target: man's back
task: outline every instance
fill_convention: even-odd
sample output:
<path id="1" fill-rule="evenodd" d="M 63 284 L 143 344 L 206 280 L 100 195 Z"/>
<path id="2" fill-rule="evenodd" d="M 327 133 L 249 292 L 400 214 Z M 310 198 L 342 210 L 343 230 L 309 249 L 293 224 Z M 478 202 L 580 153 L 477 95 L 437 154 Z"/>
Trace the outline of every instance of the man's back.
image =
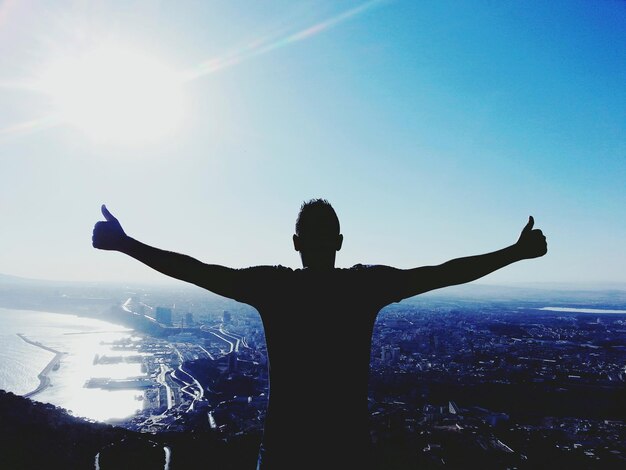
<path id="1" fill-rule="evenodd" d="M 404 291 L 399 270 L 382 266 L 358 266 L 348 269 L 333 269 L 325 270 L 303 269 L 293 270 L 282 267 L 257 267 L 240 270 L 240 284 L 235 298 L 256 307 L 264 323 L 270 366 L 270 399 L 263 440 L 263 466 L 275 468 L 282 464 L 297 468 L 320 466 L 327 468 L 344 468 L 364 461 L 369 448 L 367 393 L 372 328 L 378 311 L 387 304 L 401 300 Z"/>

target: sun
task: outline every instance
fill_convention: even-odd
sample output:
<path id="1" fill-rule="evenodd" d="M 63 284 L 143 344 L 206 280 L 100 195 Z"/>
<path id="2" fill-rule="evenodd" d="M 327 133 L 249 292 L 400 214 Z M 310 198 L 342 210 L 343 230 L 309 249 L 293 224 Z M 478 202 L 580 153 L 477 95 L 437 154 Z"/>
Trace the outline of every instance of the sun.
<path id="1" fill-rule="evenodd" d="M 41 88 L 50 97 L 54 111 L 61 121 L 83 131 L 96 141 L 128 144 L 154 141 L 173 134 L 180 125 L 183 114 L 183 104 L 182 81 L 179 74 L 155 58 L 118 45 L 106 45 L 75 55 L 58 58 L 47 67 L 41 79 Z"/>

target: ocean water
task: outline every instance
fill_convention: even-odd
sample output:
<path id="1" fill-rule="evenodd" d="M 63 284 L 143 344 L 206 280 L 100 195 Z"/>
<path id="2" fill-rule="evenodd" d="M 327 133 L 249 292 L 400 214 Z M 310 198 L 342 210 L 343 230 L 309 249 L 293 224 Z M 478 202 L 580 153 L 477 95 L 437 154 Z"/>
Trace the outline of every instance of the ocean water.
<path id="1" fill-rule="evenodd" d="M 84 387 L 85 382 L 92 377 L 126 378 L 144 375 L 139 364 L 127 364 L 93 365 L 95 354 L 120 356 L 137 353 L 116 351 L 108 343 L 125 338 L 132 338 L 132 331 L 118 325 L 98 320 L 62 314 L 0 308 L 0 388 L 21 395 L 36 389 L 39 384 L 38 375 L 54 357 L 53 353 L 26 342 L 19 337 L 18 333 L 25 335 L 28 339 L 64 353 L 58 369 L 49 372 L 51 386 L 30 398 L 38 401 L 52 404 L 69 410 L 74 415 L 100 421 L 124 418 L 130 416 L 143 408 L 143 392 L 136 390 L 122 390 L 108 391 L 95 388 L 89 389 Z"/>

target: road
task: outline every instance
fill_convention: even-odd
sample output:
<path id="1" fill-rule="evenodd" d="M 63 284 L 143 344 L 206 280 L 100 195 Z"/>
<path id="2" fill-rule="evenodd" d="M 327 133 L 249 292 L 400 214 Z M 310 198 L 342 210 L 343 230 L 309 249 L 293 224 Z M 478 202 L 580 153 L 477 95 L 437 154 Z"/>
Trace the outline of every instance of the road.
<path id="1" fill-rule="evenodd" d="M 233 352 L 239 352 L 240 345 L 246 348 L 250 348 L 249 347 L 244 337 L 236 335 L 225 330 L 223 326 L 215 327 L 209 327 L 202 325 L 201 330 L 212 334 L 222 340 L 228 344 L 230 349 L 224 354 L 229 354 Z"/>
<path id="2" fill-rule="evenodd" d="M 174 345 L 174 349 L 179 357 L 180 361 L 180 364 L 176 370 L 183 376 L 179 376 L 176 372 L 172 372 L 172 377 L 183 384 L 181 388 L 181 392 L 185 393 L 192 398 L 192 402 L 188 410 L 193 410 L 195 402 L 204 398 L 204 389 L 198 380 L 188 372 L 183 369 L 184 358 L 181 352 Z M 184 375 L 187 379 L 183 378 Z"/>
<path id="3" fill-rule="evenodd" d="M 174 397 L 173 392 L 170 386 L 167 382 L 167 374 L 171 373 L 172 369 L 167 366 L 163 364 L 160 364 L 160 371 L 157 377 L 157 381 L 166 388 L 167 402 L 167 410 L 173 408 L 174 404 Z"/>
<path id="4" fill-rule="evenodd" d="M 132 310 L 131 309 L 130 307 L 132 303 L 132 299 L 130 296 L 121 306 L 122 309 L 131 314 L 139 316 L 143 316 L 148 319 L 156 323 L 156 319 L 153 317 L 145 314 L 141 314 Z M 153 310 L 153 308 L 146 304 L 140 301 L 140 305 L 142 305 L 146 308 Z"/>

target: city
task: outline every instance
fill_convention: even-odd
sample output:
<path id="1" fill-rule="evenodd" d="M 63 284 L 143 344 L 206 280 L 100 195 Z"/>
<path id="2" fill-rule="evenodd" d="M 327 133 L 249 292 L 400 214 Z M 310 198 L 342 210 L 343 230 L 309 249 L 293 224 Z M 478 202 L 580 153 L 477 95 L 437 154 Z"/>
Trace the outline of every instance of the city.
<path id="1" fill-rule="evenodd" d="M 463 468 L 468 458 L 485 468 L 537 468 L 563 464 L 571 468 L 621 468 L 626 461 L 626 411 L 622 397 L 626 389 L 626 313 L 619 313 L 624 300 L 618 296 L 586 302 L 558 302 L 574 308 L 546 307 L 546 300 L 529 292 L 522 300 L 424 296 L 387 307 L 379 315 L 372 338 L 369 397 L 371 437 L 384 468 Z M 145 288 L 97 296 L 84 291 L 83 298 L 99 300 L 110 307 L 101 310 L 101 318 L 134 326 L 132 338 L 110 345 L 118 354 L 93 357 L 94 365 L 128 362 L 140 363 L 143 376 L 120 379 L 92 378 L 84 386 L 106 389 L 130 388 L 142 395 L 142 410 L 132 417 L 112 423 L 119 428 L 171 442 L 179 435 L 209 436 L 227 445 L 249 436 L 257 444 L 262 432 L 269 388 L 267 353 L 260 316 L 250 307 L 195 290 L 162 290 Z M 65 295 L 78 311 L 84 312 L 76 296 Z M 173 469 L 178 447 L 170 444 Z M 46 290 L 40 290 L 39 301 L 45 303 Z M 307 409 L 303 405 L 302 418 L 306 419 Z M 119 298 L 111 307 L 111 298 Z M 319 347 L 325 347 L 322 335 Z"/>

